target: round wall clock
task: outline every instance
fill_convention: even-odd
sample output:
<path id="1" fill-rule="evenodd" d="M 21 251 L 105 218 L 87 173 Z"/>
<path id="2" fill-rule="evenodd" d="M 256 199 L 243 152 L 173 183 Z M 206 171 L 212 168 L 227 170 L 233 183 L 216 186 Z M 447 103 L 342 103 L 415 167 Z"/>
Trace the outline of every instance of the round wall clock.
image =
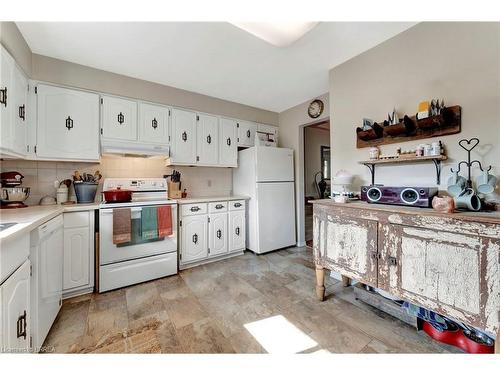
<path id="1" fill-rule="evenodd" d="M 315 118 L 319 117 L 322 113 L 324 109 L 324 104 L 321 100 L 317 99 L 314 99 L 309 105 L 308 110 L 308 114 L 311 118 Z"/>

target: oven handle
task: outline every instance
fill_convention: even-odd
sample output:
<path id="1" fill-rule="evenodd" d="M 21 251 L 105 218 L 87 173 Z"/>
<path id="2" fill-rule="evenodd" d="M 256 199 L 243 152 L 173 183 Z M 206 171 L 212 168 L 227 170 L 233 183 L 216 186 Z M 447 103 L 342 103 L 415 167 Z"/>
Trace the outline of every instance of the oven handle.
<path id="1" fill-rule="evenodd" d="M 100 209 L 101 214 L 107 215 L 111 215 L 113 213 L 113 209 Z M 142 211 L 142 208 L 138 207 L 131 207 L 131 212 L 137 212 Z"/>

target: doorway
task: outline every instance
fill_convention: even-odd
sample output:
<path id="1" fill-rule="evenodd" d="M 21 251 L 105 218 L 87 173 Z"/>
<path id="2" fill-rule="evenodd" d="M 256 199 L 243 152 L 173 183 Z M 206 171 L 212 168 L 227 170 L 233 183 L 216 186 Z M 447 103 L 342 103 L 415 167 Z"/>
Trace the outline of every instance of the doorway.
<path id="1" fill-rule="evenodd" d="M 303 148 L 304 192 L 304 230 L 306 246 L 312 248 L 313 226 L 313 209 L 312 200 L 326 198 L 330 196 L 330 175 L 331 171 L 330 164 L 331 160 L 330 155 L 330 119 L 304 126 L 303 131 Z"/>

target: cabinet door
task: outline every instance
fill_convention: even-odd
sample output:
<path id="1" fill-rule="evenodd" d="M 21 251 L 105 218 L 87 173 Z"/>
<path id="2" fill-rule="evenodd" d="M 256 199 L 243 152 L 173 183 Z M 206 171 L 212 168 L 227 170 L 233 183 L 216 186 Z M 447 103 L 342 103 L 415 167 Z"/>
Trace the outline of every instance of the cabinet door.
<path id="1" fill-rule="evenodd" d="M 139 103 L 139 141 L 146 142 L 164 144 L 168 144 L 169 126 L 169 109 L 166 107 L 143 103 Z"/>
<path id="2" fill-rule="evenodd" d="M 30 263 L 27 259 L 26 262 L 11 275 L 1 286 L 1 306 L 2 328 L 1 332 L 2 336 L 2 347 L 0 350 L 7 352 L 13 351 L 26 352 L 30 349 L 30 289 Z"/>
<path id="3" fill-rule="evenodd" d="M 63 288 L 64 290 L 75 288 L 82 287 L 90 284 L 90 277 L 89 273 L 90 267 L 90 250 L 89 227 L 79 227 L 77 228 L 68 228 L 64 229 L 64 253 Z"/>
<path id="4" fill-rule="evenodd" d="M 171 125 L 172 129 L 171 132 L 171 158 L 174 163 L 185 163 L 194 165 L 196 162 L 196 155 L 196 114 L 193 112 L 177 109 L 172 109 L 171 116 Z"/>
<path id="5" fill-rule="evenodd" d="M 12 124 L 14 128 L 12 132 L 14 136 L 12 150 L 18 154 L 25 155 L 27 151 L 26 149 L 27 143 L 27 105 L 28 81 L 18 67 L 14 67 L 13 94 L 14 94 L 13 111 L 14 111 Z"/>
<path id="6" fill-rule="evenodd" d="M 14 112 L 14 104 L 12 99 L 15 62 L 8 52 L 0 45 L 0 126 L 0 148 L 8 150 L 12 148 L 14 140 L 13 128 L 12 124 L 14 120 L 13 116 Z"/>
<path id="7" fill-rule="evenodd" d="M 37 124 L 37 157 L 55 160 L 99 160 L 99 98 L 97 94 L 75 90 L 39 84 L 37 88 L 37 105 L 38 109 Z"/>
<path id="8" fill-rule="evenodd" d="M 232 252 L 232 251 L 245 250 L 246 248 L 246 239 L 245 210 L 239 210 L 235 211 L 229 211 L 229 251 Z"/>
<path id="9" fill-rule="evenodd" d="M 227 236 L 228 230 L 228 217 L 227 213 L 222 213 L 218 214 L 210 214 L 209 233 L 209 252 L 210 256 L 217 256 L 228 252 L 228 240 Z"/>
<path id="10" fill-rule="evenodd" d="M 330 212 L 327 208 L 320 207 L 315 205 L 313 219 L 314 250 L 316 261 L 328 268 L 348 277 L 372 286 L 377 286 L 377 253 L 378 225 L 377 221 L 362 219 L 355 217 L 346 217 L 339 214 Z"/>
<path id="11" fill-rule="evenodd" d="M 257 124 L 252 122 L 244 121 L 238 121 L 238 145 L 241 146 L 250 147 L 254 146 L 255 142 L 255 133 L 257 129 Z"/>
<path id="12" fill-rule="evenodd" d="M 208 215 L 194 215 L 196 216 L 183 217 L 182 222 L 181 253 L 181 263 L 186 263 L 207 258 L 208 254 L 207 233 Z"/>
<path id="13" fill-rule="evenodd" d="M 219 157 L 219 150 L 218 146 L 219 142 L 218 131 L 218 117 L 200 114 L 197 117 L 198 121 L 197 136 L 197 149 L 198 163 L 206 165 L 217 165 Z"/>
<path id="14" fill-rule="evenodd" d="M 381 257 L 379 261 L 379 285 L 389 292 L 403 299 L 428 308 L 443 315 L 450 316 L 477 327 L 486 327 L 492 332 L 498 323 L 498 307 L 500 303 L 500 286 L 498 278 L 498 249 L 500 249 L 500 240 L 491 239 L 480 236 L 389 224 L 385 224 L 380 227 L 380 241 Z"/>
<path id="15" fill-rule="evenodd" d="M 107 139 L 128 140 L 137 140 L 137 102 L 135 101 L 113 97 L 108 97 L 102 96 L 102 136 Z"/>
<path id="16" fill-rule="evenodd" d="M 64 245 L 63 230 L 61 226 L 48 235 L 39 245 L 38 286 L 38 308 L 36 341 L 41 344 L 45 338 L 55 320 L 61 306 L 63 283 L 63 263 L 64 253 L 63 249 Z"/>
<path id="17" fill-rule="evenodd" d="M 237 126 L 236 121 L 228 119 L 220 118 L 219 133 L 220 134 L 219 141 L 219 165 L 226 166 L 237 167 L 237 144 L 236 140 Z"/>

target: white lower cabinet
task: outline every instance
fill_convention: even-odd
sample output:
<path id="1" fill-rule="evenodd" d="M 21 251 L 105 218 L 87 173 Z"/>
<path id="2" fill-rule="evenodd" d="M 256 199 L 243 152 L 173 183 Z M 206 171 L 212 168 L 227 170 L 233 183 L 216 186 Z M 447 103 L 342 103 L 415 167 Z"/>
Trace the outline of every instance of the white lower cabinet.
<path id="1" fill-rule="evenodd" d="M 245 249 L 246 230 L 245 225 L 245 212 L 244 208 L 239 210 L 229 212 L 229 252 Z"/>
<path id="2" fill-rule="evenodd" d="M 217 201 L 202 203 L 181 204 L 180 213 L 180 230 L 181 236 L 179 252 L 181 269 L 211 261 L 215 259 L 222 259 L 228 256 L 234 255 L 238 252 L 242 253 L 246 247 L 245 232 L 245 200 L 236 201 Z"/>
<path id="3" fill-rule="evenodd" d="M 80 212 L 64 213 L 64 244 L 63 289 L 63 297 L 68 297 L 92 291 L 94 284 L 94 211 L 84 211 Z"/>
<path id="4" fill-rule="evenodd" d="M 209 219 L 209 256 L 216 256 L 224 254 L 228 252 L 228 242 L 227 233 L 228 217 L 227 213 L 219 213 L 215 214 L 210 214 Z"/>
<path id="5" fill-rule="evenodd" d="M 29 352 L 30 348 L 30 283 L 30 261 L 26 260 L 0 287 L 0 300 L 1 304 L 0 315 L 0 352 L 17 353 Z"/>
<path id="6" fill-rule="evenodd" d="M 181 263 L 187 263 L 207 258 L 208 254 L 207 237 L 207 233 L 208 215 L 193 215 L 182 219 L 181 224 L 181 250 L 180 254 L 181 258 Z"/>

